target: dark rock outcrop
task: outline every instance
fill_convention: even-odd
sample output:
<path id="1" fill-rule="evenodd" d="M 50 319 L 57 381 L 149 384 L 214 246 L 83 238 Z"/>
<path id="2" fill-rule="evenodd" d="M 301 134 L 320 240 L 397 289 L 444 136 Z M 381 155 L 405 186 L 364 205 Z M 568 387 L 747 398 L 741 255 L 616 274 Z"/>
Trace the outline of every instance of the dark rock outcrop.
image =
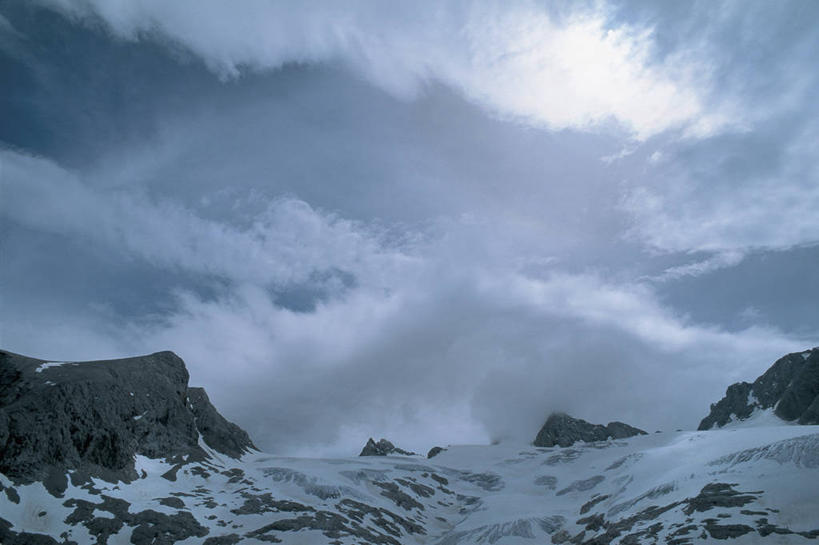
<path id="1" fill-rule="evenodd" d="M 620 439 L 640 435 L 646 435 L 645 431 L 639 429 L 620 422 L 612 422 L 607 425 L 592 424 L 584 420 L 574 418 L 564 413 L 552 413 L 538 433 L 533 444 L 538 447 L 551 447 L 555 446 L 568 447 L 578 441 L 592 442 L 597 441 L 603 441 L 611 438 Z"/>
<path id="2" fill-rule="evenodd" d="M 433 446 L 428 452 L 427 457 L 428 459 L 432 458 L 436 456 L 442 452 L 447 450 L 448 449 L 438 446 Z"/>
<path id="3" fill-rule="evenodd" d="M 711 406 L 710 414 L 701 421 L 698 430 L 705 430 L 723 426 L 731 421 L 747 419 L 757 409 L 765 409 L 774 408 L 774 413 L 781 419 L 806 425 L 811 424 L 819 424 L 819 347 L 807 351 L 789 354 L 779 359 L 762 375 L 752 383 L 744 382 L 735 383 L 728 387 L 725 397 Z"/>
<path id="4" fill-rule="evenodd" d="M 190 406 L 195 418 L 196 426 L 206 444 L 211 448 L 234 458 L 239 458 L 251 448 L 258 450 L 252 442 L 248 434 L 238 426 L 224 418 L 211 403 L 207 394 L 202 387 L 189 387 L 188 392 L 188 398 Z"/>
<path id="5" fill-rule="evenodd" d="M 370 438 L 359 455 L 360 456 L 377 456 L 400 455 L 414 455 L 416 454 L 396 447 L 389 441 L 383 438 L 376 442 L 371 438 Z"/>
<path id="6" fill-rule="evenodd" d="M 198 460 L 207 456 L 198 443 L 200 431 L 207 445 L 219 452 L 234 457 L 253 445 L 245 432 L 222 418 L 210 404 L 202 389 L 188 389 L 189 376 L 183 360 L 171 352 L 161 352 L 145 356 L 115 360 L 55 363 L 0 351 L 0 471 L 12 479 L 22 481 L 45 480 L 55 475 L 64 477 L 66 469 L 76 469 L 91 475 L 127 481 L 135 479 L 134 456 L 140 454 L 152 458 Z"/>

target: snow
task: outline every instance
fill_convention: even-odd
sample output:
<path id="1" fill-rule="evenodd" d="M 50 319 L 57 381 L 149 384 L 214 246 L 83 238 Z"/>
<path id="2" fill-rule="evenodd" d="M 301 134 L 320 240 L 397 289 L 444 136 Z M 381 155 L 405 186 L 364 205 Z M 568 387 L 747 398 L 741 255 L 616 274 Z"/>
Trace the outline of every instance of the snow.
<path id="1" fill-rule="evenodd" d="M 782 419 L 775 415 L 775 407 L 766 409 L 756 408 L 747 419 L 736 419 L 733 414 L 730 421 L 721 427 L 724 429 L 745 428 L 783 426 L 795 425 Z"/>
<path id="2" fill-rule="evenodd" d="M 299 514 L 271 509 L 258 513 L 240 512 L 248 497 L 269 492 L 275 500 L 290 500 L 320 511 L 338 512 L 339 501 L 348 498 L 423 524 L 427 534 L 401 535 L 400 543 L 448 543 L 463 545 L 474 543 L 517 544 L 549 543 L 549 534 L 561 525 L 572 537 L 585 528 L 578 522 L 580 507 L 598 495 L 607 495 L 584 515 L 601 514 L 609 520 L 619 520 L 654 506 L 669 505 L 698 495 L 707 483 L 733 483 L 737 491 L 765 491 L 745 509 L 759 512 L 771 507 L 781 511 L 767 516 L 770 523 L 797 531 L 819 529 L 819 456 L 812 452 L 819 443 L 819 426 L 784 425 L 769 411 L 761 411 L 740 426 L 712 431 L 665 433 L 563 448 L 537 448 L 527 444 L 455 445 L 430 460 L 420 457 L 360 457 L 333 459 L 286 458 L 253 451 L 236 460 L 213 451 L 200 439 L 200 445 L 212 457 L 205 462 L 192 462 L 178 468 L 176 482 L 161 477 L 174 465 L 138 455 L 134 463 L 137 473 L 147 475 L 129 484 L 94 480 L 94 486 L 108 496 L 129 501 L 131 514 L 148 509 L 171 515 L 179 510 L 159 503 L 159 499 L 177 496 L 213 537 L 234 532 L 243 535 L 279 520 L 292 518 Z M 0 493 L 0 515 L 12 524 L 14 530 L 44 533 L 57 537 L 69 528 L 73 541 L 93 543 L 82 525 L 67 527 L 63 521 L 73 510 L 62 505 L 67 497 L 100 503 L 100 496 L 70 485 L 63 499 L 52 498 L 40 483 L 16 487 L 22 502 L 14 505 Z M 425 486 L 436 491 L 427 498 L 402 485 L 400 489 L 424 508 L 401 507 L 388 497 L 379 483 L 402 483 Z M 679 506 L 644 524 L 663 523 L 658 542 L 664 543 L 676 524 L 687 519 Z M 317 529 L 275 534 L 287 544 L 332 542 Z M 758 517 L 720 508 L 731 516 L 718 523 L 754 525 Z M 108 540 L 110 544 L 129 543 L 131 531 L 127 526 Z M 806 540 L 800 536 L 774 535 L 773 543 L 799 543 Z M 755 531 L 730 543 L 757 543 L 761 537 Z M 715 517 L 717 510 L 691 514 L 696 522 Z M 361 543 L 360 539 L 342 533 L 339 543 Z M 535 482 L 543 476 L 556 480 L 554 488 Z M 368 514 L 361 525 L 378 530 Z M 190 538 L 179 543 L 202 543 L 205 538 Z M 111 517 L 110 513 L 97 509 L 94 516 Z M 243 537 L 243 544 L 263 541 Z M 440 489 L 438 478 L 448 481 Z M 3 486 L 12 484 L 0 476 Z M 443 488 L 461 496 L 445 494 Z"/>
<path id="3" fill-rule="evenodd" d="M 55 367 L 58 367 L 66 365 L 76 365 L 76 362 L 46 362 L 39 365 L 36 370 L 37 373 L 41 373 L 44 370 Z"/>

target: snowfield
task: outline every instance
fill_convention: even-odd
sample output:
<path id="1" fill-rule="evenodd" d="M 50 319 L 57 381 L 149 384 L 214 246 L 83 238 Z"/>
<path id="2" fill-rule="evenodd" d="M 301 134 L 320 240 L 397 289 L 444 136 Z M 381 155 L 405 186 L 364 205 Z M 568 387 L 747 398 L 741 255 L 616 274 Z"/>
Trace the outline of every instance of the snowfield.
<path id="1" fill-rule="evenodd" d="M 731 543 L 808 543 L 819 538 L 819 426 L 741 427 L 709 431 L 666 433 L 559 448 L 536 448 L 529 445 L 452 446 L 431 460 L 418 456 L 360 457 L 337 459 L 301 459 L 277 457 L 254 451 L 237 461 L 208 449 L 209 461 L 175 464 L 138 457 L 136 466 L 141 478 L 129 483 L 112 483 L 71 474 L 65 483 L 17 485 L 0 476 L 0 528 L 5 527 L 15 543 L 51 543 L 42 534 L 53 537 L 54 543 L 167 544 L 353 543 L 402 544 L 668 543 L 679 544 L 729 539 Z"/>

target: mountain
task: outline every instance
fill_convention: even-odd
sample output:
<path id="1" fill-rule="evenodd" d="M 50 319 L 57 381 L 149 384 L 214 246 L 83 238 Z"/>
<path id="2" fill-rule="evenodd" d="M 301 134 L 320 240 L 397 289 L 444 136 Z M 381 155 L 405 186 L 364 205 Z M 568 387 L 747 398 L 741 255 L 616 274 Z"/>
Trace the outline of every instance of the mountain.
<path id="1" fill-rule="evenodd" d="M 819 347 L 806 351 L 789 354 L 779 359 L 763 374 L 752 383 L 740 382 L 729 386 L 724 397 L 716 403 L 711 405 L 710 413 L 701 422 L 698 429 L 705 430 L 722 427 L 730 423 L 746 421 L 752 418 L 768 421 L 772 415 L 784 421 L 805 425 L 819 424 Z"/>
<path id="2" fill-rule="evenodd" d="M 584 420 L 574 418 L 564 413 L 557 412 L 550 415 L 536 436 L 533 445 L 539 447 L 550 447 L 555 446 L 568 447 L 579 441 L 589 442 L 598 441 L 604 441 L 608 439 L 621 439 L 638 435 L 646 435 L 645 431 L 639 429 L 617 421 L 611 422 L 605 426 L 597 424 L 592 424 Z"/>
<path id="3" fill-rule="evenodd" d="M 139 478 L 134 461 L 136 455 L 173 461 L 202 460 L 207 457 L 202 443 L 217 452 L 235 458 L 255 447 L 246 433 L 237 426 L 226 421 L 211 404 L 202 388 L 188 388 L 189 375 L 183 361 L 171 352 L 161 352 L 145 356 L 116 360 L 85 362 L 48 362 L 0 350 L 0 445 L 4 445 L 0 461 L 0 472 L 18 482 L 44 481 L 50 486 L 65 488 L 65 472 L 70 469 L 84 475 L 129 482 Z"/>
<path id="4" fill-rule="evenodd" d="M 102 544 L 107 545 L 361 544 L 510 545 L 549 543 L 587 545 L 656 543 L 682 545 L 733 538 L 732 543 L 798 544 L 819 538 L 819 426 L 778 426 L 645 435 L 578 442 L 569 447 L 538 447 L 524 444 L 450 445 L 429 459 L 419 455 L 351 457 L 332 459 L 278 457 L 257 451 L 243 431 L 222 418 L 201 390 L 187 387 L 187 372 L 181 360 L 168 351 L 139 358 L 85 363 L 46 362 L 0 352 L 0 420 L 4 425 L 0 453 L 0 543 L 6 545 Z M 32 438 L 25 437 L 22 426 L 31 426 Z M 102 454 L 118 454 L 109 461 Z"/>
<path id="5" fill-rule="evenodd" d="M 376 442 L 371 438 L 370 438 L 358 456 L 377 456 L 400 455 L 411 456 L 417 453 L 406 451 L 394 446 L 391 442 L 383 438 Z"/>

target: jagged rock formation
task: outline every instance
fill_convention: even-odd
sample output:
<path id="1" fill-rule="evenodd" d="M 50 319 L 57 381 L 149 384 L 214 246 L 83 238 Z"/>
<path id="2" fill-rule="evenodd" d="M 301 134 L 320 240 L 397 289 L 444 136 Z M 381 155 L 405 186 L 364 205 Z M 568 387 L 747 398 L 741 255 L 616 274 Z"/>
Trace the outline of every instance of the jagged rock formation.
<path id="1" fill-rule="evenodd" d="M 552 413 L 537 434 L 533 444 L 538 447 L 551 447 L 555 446 L 568 447 L 578 441 L 590 442 L 610 439 L 620 439 L 640 435 L 646 435 L 645 431 L 639 429 L 617 421 L 611 422 L 607 425 L 592 424 L 584 420 L 574 418 L 564 413 Z"/>
<path id="2" fill-rule="evenodd" d="M 188 387 L 189 376 L 183 360 L 171 352 L 160 352 L 145 356 L 115 360 L 84 362 L 48 362 L 0 350 L 0 472 L 17 481 L 42 480 L 53 474 L 65 475 L 65 470 L 74 469 L 92 475 L 127 481 L 135 479 L 134 456 L 139 454 L 152 458 L 197 460 L 207 456 L 198 443 L 200 432 L 206 444 L 214 450 L 235 458 L 254 446 L 247 434 L 221 417 L 212 406 L 203 390 Z"/>
<path id="3" fill-rule="evenodd" d="M 415 454 L 414 452 L 410 452 L 396 447 L 389 441 L 383 438 L 376 442 L 371 438 L 370 438 L 359 455 L 360 456 L 377 456 L 400 455 L 410 456 Z"/>
<path id="4" fill-rule="evenodd" d="M 724 397 L 717 403 L 711 405 L 710 413 L 701 422 L 698 429 L 705 430 L 723 426 L 732 421 L 748 419 L 756 410 L 764 410 L 773 408 L 774 414 L 783 420 L 805 425 L 819 424 L 819 347 L 807 351 L 789 354 L 779 359 L 762 375 L 752 383 L 740 382 L 729 386 Z"/>

